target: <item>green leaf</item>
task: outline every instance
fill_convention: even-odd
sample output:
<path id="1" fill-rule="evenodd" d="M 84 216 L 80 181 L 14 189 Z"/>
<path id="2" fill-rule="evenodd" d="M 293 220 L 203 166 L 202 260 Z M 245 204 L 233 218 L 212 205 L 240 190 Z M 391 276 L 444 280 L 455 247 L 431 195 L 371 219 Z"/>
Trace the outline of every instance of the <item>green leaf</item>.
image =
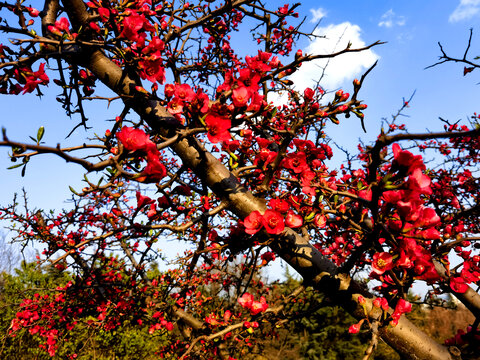
<path id="1" fill-rule="evenodd" d="M 69 186 L 70 191 L 76 195 L 79 195 L 73 188 L 72 186 Z"/>
<path id="2" fill-rule="evenodd" d="M 275 117 L 276 114 L 278 109 L 276 108 L 278 107 L 274 107 L 274 108 L 271 113 L 271 116 L 272 118 Z"/>
<path id="3" fill-rule="evenodd" d="M 37 141 L 39 144 L 42 139 L 44 135 L 45 129 L 42 125 L 38 130 L 37 133 Z"/>
<path id="4" fill-rule="evenodd" d="M 20 164 L 13 165 L 7 168 L 8 170 L 17 168 L 24 165 L 23 163 L 18 163 Z"/>

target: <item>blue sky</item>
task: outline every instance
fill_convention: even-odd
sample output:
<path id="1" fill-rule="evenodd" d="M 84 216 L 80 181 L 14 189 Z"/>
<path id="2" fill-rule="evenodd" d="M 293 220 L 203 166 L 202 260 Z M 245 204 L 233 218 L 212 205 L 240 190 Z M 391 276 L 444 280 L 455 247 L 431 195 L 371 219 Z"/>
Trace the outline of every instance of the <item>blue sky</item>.
<path id="1" fill-rule="evenodd" d="M 303 3 L 308 9 L 307 23 L 311 25 L 314 18 L 320 19 L 320 24 L 316 32 L 327 37 L 305 45 L 303 49 L 310 53 L 343 48 L 350 41 L 355 46 L 362 46 L 378 40 L 388 42 L 361 54 L 343 55 L 330 61 L 326 70 L 325 83 L 329 89 L 343 88 L 348 91 L 353 78 L 358 77 L 378 58 L 378 65 L 368 77 L 359 96 L 369 105 L 365 121 L 368 133 L 362 134 L 358 123 L 353 118 L 346 120 L 349 130 L 346 134 L 342 126 L 337 128 L 347 144 L 361 137 L 366 140 L 374 140 L 378 132 L 381 117 L 389 117 L 401 106 L 403 97 L 408 98 L 416 89 L 416 94 L 406 114 L 411 117 L 405 121 L 411 131 L 423 131 L 427 128 L 432 130 L 440 128 L 438 116 L 452 120 L 464 119 L 477 110 L 476 103 L 478 92 L 478 76 L 474 72 L 463 78 L 463 65 L 448 63 L 425 71 L 426 67 L 436 62 L 440 53 L 437 42 L 441 42 L 448 55 L 461 57 L 466 47 L 470 28 L 474 27 L 479 18 L 480 1 L 375 1 L 371 1 L 313 2 Z M 295 76 L 296 82 L 305 85 L 315 74 L 315 67 L 310 65 L 310 71 L 301 68 Z M 471 52 L 475 56 L 476 45 L 480 44 L 480 28 L 478 35 L 475 30 Z"/>
<path id="2" fill-rule="evenodd" d="M 437 120 L 439 116 L 450 120 L 465 119 L 474 112 L 480 110 L 477 104 L 479 73 L 474 72 L 463 77 L 463 65 L 448 63 L 425 71 L 426 67 L 436 62 L 440 53 L 437 42 L 441 42 L 448 54 L 455 57 L 461 57 L 466 47 L 470 27 L 474 29 L 471 53 L 474 57 L 480 43 L 480 28 L 474 28 L 480 17 L 480 0 L 394 1 L 365 0 L 361 1 L 346 0 L 342 1 L 303 1 L 298 10 L 301 17 L 306 16 L 305 31 L 312 31 L 315 24 L 319 23 L 316 33 L 326 37 L 312 42 L 303 40 L 296 46 L 306 53 L 321 53 L 343 48 L 348 41 L 352 42 L 353 47 L 366 45 L 380 39 L 387 43 L 360 54 L 345 55 L 331 60 L 326 68 L 323 86 L 331 91 L 341 88 L 351 92 L 351 81 L 362 74 L 378 58 L 378 65 L 366 80 L 359 97 L 369 106 L 365 113 L 365 122 L 368 132 L 364 135 L 357 118 L 341 119 L 341 126 L 331 126 L 329 135 L 341 145 L 354 151 L 359 138 L 367 142 L 375 139 L 380 127 L 381 119 L 395 113 L 402 103 L 402 98 L 407 98 L 416 90 L 415 96 L 406 114 L 405 122 L 411 131 L 441 130 L 443 125 Z M 66 165 L 64 161 L 51 156 L 33 159 L 29 166 L 25 177 L 21 179 L 19 170 L 5 170 L 12 164 L 7 157 L 7 148 L 0 150 L 0 170 L 3 186 L 0 195 L 0 205 L 11 201 L 13 193 L 25 188 L 33 206 L 47 209 L 65 206 L 64 202 L 70 195 L 68 185 L 80 188 L 83 171 L 78 165 Z M 20 96 L 1 96 L 2 115 L 0 119 L 0 126 L 7 128 L 7 134 L 12 140 L 27 141 L 29 135 L 34 136 L 40 125 L 46 126 L 45 143 L 55 146 L 60 140 L 62 145 L 82 140 L 81 130 L 73 139 L 63 140 L 76 121 L 67 118 L 58 104 L 45 98 L 41 101 L 31 94 Z M 319 75 L 325 62 L 303 66 L 293 78 L 299 90 L 312 84 Z M 113 118 L 117 113 L 107 110 L 105 102 L 90 108 L 89 117 L 98 126 L 97 131 L 102 134 L 106 127 L 104 120 Z M 282 6 L 286 1 L 266 1 L 272 7 Z M 0 33 L 0 42 L 5 42 L 5 35 Z M 54 89 L 49 95 L 55 95 L 58 90 Z"/>

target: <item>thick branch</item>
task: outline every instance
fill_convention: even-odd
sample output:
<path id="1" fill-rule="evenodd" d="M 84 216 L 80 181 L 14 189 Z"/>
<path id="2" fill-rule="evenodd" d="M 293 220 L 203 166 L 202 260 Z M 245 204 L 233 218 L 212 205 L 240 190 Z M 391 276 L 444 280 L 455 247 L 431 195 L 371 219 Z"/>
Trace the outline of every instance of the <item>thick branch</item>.
<path id="1" fill-rule="evenodd" d="M 448 285 L 449 275 L 448 277 L 447 272 L 443 264 L 437 260 L 434 260 L 435 269 L 440 276 L 447 282 L 444 287 L 447 292 L 450 292 L 470 310 L 475 317 L 480 319 L 480 295 L 474 290 L 469 286 L 464 293 L 456 292 L 450 289 Z"/>

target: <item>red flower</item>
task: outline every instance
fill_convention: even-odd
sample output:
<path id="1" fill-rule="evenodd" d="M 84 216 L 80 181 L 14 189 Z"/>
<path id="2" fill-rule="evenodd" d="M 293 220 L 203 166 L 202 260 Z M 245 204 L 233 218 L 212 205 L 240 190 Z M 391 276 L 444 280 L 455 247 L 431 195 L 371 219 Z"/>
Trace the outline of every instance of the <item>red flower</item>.
<path id="1" fill-rule="evenodd" d="M 194 100 L 196 96 L 194 92 L 188 84 L 182 84 L 174 86 L 176 87 L 174 92 L 175 96 L 179 98 L 184 101 L 188 101 L 190 102 Z"/>
<path id="2" fill-rule="evenodd" d="M 224 321 L 227 322 L 229 321 L 232 315 L 231 311 L 230 310 L 226 310 L 224 314 Z"/>
<path id="3" fill-rule="evenodd" d="M 250 308 L 254 300 L 253 295 L 252 295 L 248 293 L 244 293 L 242 297 L 238 298 L 238 301 L 241 306 L 248 309 Z"/>
<path id="4" fill-rule="evenodd" d="M 394 159 L 396 163 L 400 166 L 408 168 L 410 172 L 417 168 L 424 170 L 425 166 L 423 162 L 423 159 L 421 155 L 414 155 L 410 152 L 402 149 L 397 143 L 392 145 L 392 149 L 394 154 Z"/>
<path id="5" fill-rule="evenodd" d="M 153 200 L 152 199 L 153 203 L 150 206 L 149 211 L 147 213 L 147 217 L 150 219 L 154 218 L 157 214 L 156 206 Z"/>
<path id="6" fill-rule="evenodd" d="M 202 114 L 206 114 L 209 110 L 209 106 L 210 100 L 207 94 L 205 94 L 200 88 L 195 96 L 195 99 L 191 102 L 190 107 L 190 108 L 192 112 L 196 112 Z"/>
<path id="7" fill-rule="evenodd" d="M 375 253 L 373 256 L 372 268 L 373 272 L 374 272 L 379 275 L 383 274 L 384 272 L 393 268 L 393 256 L 386 252 L 381 252 L 383 253 Z"/>
<path id="8" fill-rule="evenodd" d="M 55 22 L 55 26 L 58 30 L 67 32 L 68 34 L 70 25 L 68 19 L 64 17 L 62 17 L 62 18 Z"/>
<path id="9" fill-rule="evenodd" d="M 23 75 L 26 80 L 23 90 L 22 94 L 29 93 L 33 92 L 37 87 L 40 84 L 46 85 L 50 81 L 44 70 L 45 63 L 41 63 L 38 71 L 32 72 L 28 69 L 24 69 L 28 71 L 23 72 Z"/>
<path id="10" fill-rule="evenodd" d="M 400 298 L 396 305 L 394 313 L 399 313 L 401 314 L 409 312 L 412 310 L 412 306 L 411 303 L 401 298 Z"/>
<path id="11" fill-rule="evenodd" d="M 414 224 L 415 227 L 429 227 L 437 225 L 441 222 L 441 220 L 434 209 L 422 206 L 421 205 L 417 211 L 418 213 L 418 217 Z"/>
<path id="12" fill-rule="evenodd" d="M 154 203 L 154 200 L 153 200 L 147 196 L 145 196 L 141 195 L 140 191 L 137 191 L 136 193 L 137 205 L 137 209 L 140 209 L 146 205 Z"/>
<path id="13" fill-rule="evenodd" d="M 287 213 L 285 220 L 286 225 L 291 228 L 297 228 L 302 226 L 303 224 L 303 219 L 300 215 L 296 214 L 291 210 Z"/>
<path id="14" fill-rule="evenodd" d="M 262 296 L 259 301 L 254 301 L 254 296 L 248 293 L 245 293 L 243 296 L 238 299 L 239 304 L 243 307 L 249 310 L 250 310 L 251 315 L 255 315 L 261 312 L 267 311 L 268 305 L 266 302 L 266 299 Z"/>
<path id="15" fill-rule="evenodd" d="M 261 259 L 266 263 L 268 263 L 275 260 L 276 258 L 275 254 L 271 251 L 267 251 L 261 255 Z"/>
<path id="16" fill-rule="evenodd" d="M 281 213 L 284 213 L 288 211 L 290 207 L 289 203 L 286 201 L 282 199 L 271 199 L 268 204 L 270 208 Z"/>
<path id="17" fill-rule="evenodd" d="M 278 13 L 283 15 L 287 15 L 289 11 L 289 6 L 290 5 L 286 4 L 282 7 L 279 7 L 278 11 L 277 11 Z"/>
<path id="18" fill-rule="evenodd" d="M 250 311 L 251 315 L 257 315 L 258 313 L 266 311 L 268 308 L 268 303 L 267 305 L 266 300 L 262 295 L 259 302 L 255 301 L 253 301 L 250 307 Z"/>
<path id="19" fill-rule="evenodd" d="M 294 173 L 301 173 L 309 169 L 309 168 L 306 161 L 306 156 L 304 152 L 297 152 L 299 153 L 290 154 L 286 157 L 283 163 L 283 165 L 285 168 L 293 170 Z"/>
<path id="20" fill-rule="evenodd" d="M 250 97 L 250 96 L 249 92 L 246 87 L 242 86 L 233 90 L 232 98 L 234 106 L 238 108 L 240 108 L 246 105 Z"/>
<path id="21" fill-rule="evenodd" d="M 230 135 L 229 130 L 231 127 L 231 123 L 230 119 L 211 113 L 207 115 L 205 121 L 208 131 L 207 135 L 209 139 L 212 143 L 217 143 L 222 141 L 226 141 L 230 139 Z"/>
<path id="22" fill-rule="evenodd" d="M 147 47 L 145 47 L 142 51 L 142 53 L 147 54 L 155 54 L 156 56 L 160 56 L 160 53 L 165 49 L 165 45 L 163 41 L 158 37 L 154 37 L 153 36 Z"/>
<path id="23" fill-rule="evenodd" d="M 455 292 L 460 293 L 464 293 L 468 290 L 469 286 L 466 284 L 464 279 L 460 277 L 454 277 L 450 279 L 450 288 Z"/>
<path id="24" fill-rule="evenodd" d="M 263 216 L 262 221 L 267 233 L 277 235 L 275 234 L 280 234 L 284 229 L 285 227 L 284 220 L 281 214 L 276 211 L 272 210 L 266 210 Z"/>
<path id="25" fill-rule="evenodd" d="M 381 308 L 386 311 L 389 309 L 388 301 L 384 298 L 377 298 L 373 300 L 373 305 L 376 307 Z"/>
<path id="26" fill-rule="evenodd" d="M 129 151 L 142 151 L 147 153 L 156 151 L 156 145 L 150 140 L 149 136 L 142 130 L 124 126 L 121 131 L 117 133 L 117 137 L 119 141 L 123 144 L 124 148 Z"/>
<path id="27" fill-rule="evenodd" d="M 166 84 L 164 90 L 165 96 L 169 98 L 173 96 L 175 92 L 175 85 L 173 84 Z"/>
<path id="28" fill-rule="evenodd" d="M 244 221 L 245 231 L 248 234 L 254 234 L 258 232 L 262 227 L 263 226 L 262 219 L 263 217 L 259 211 L 253 211 L 246 217 Z"/>
<path id="29" fill-rule="evenodd" d="M 325 215 L 321 214 L 317 214 L 314 219 L 314 225 L 317 227 L 321 229 L 326 227 L 327 219 Z"/>
<path id="30" fill-rule="evenodd" d="M 169 101 L 168 106 L 167 104 L 167 109 L 170 114 L 174 115 L 183 113 L 183 105 L 184 105 L 183 101 L 178 98 L 174 98 L 173 100 Z"/>
<path id="31" fill-rule="evenodd" d="M 89 25 L 90 28 L 94 31 L 98 33 L 101 31 L 100 27 L 94 22 L 90 22 Z"/>
<path id="32" fill-rule="evenodd" d="M 413 214 L 414 214 L 415 204 L 409 201 L 407 202 L 402 201 L 398 201 L 397 204 L 398 211 L 401 216 L 406 217 L 407 217 L 408 215 L 409 219 L 411 219 Z"/>
<path id="33" fill-rule="evenodd" d="M 309 101 L 313 99 L 314 94 L 314 90 L 308 87 L 304 90 L 304 97 L 305 101 Z"/>
<path id="34" fill-rule="evenodd" d="M 136 41 L 139 39 L 140 30 L 142 29 L 146 19 L 143 15 L 139 15 L 130 10 L 129 11 L 129 15 L 125 17 L 123 23 L 124 27 L 120 35 L 120 36 L 129 40 Z"/>
<path id="35" fill-rule="evenodd" d="M 358 196 L 366 200 L 371 201 L 372 199 L 372 194 L 373 196 L 371 189 L 367 189 L 365 190 L 361 190 L 358 192 Z"/>
<path id="36" fill-rule="evenodd" d="M 413 263 L 412 259 L 408 256 L 406 255 L 405 251 L 401 251 L 400 256 L 400 257 L 397 261 L 397 266 L 403 267 L 408 269 L 413 267 Z"/>
<path id="37" fill-rule="evenodd" d="M 423 174 L 421 169 L 419 168 L 414 168 L 416 169 L 412 170 L 408 180 L 409 188 L 417 190 L 424 194 L 428 195 L 432 195 L 431 184 L 431 180 L 427 175 Z"/>
<path id="38" fill-rule="evenodd" d="M 389 203 L 396 203 L 399 201 L 400 201 L 405 198 L 404 192 L 400 190 L 389 190 L 391 191 L 387 191 L 383 192 L 382 196 L 385 201 Z"/>
<path id="39" fill-rule="evenodd" d="M 316 176 L 316 174 L 312 171 L 308 169 L 307 170 L 301 173 L 301 177 L 300 181 L 302 186 L 302 192 L 308 195 L 312 196 L 316 196 L 316 187 L 318 186 L 317 182 L 314 181 Z"/>
<path id="40" fill-rule="evenodd" d="M 110 16 L 110 12 L 109 9 L 101 7 L 99 9 L 98 7 L 98 12 L 103 21 L 104 21 L 108 20 Z"/>
<path id="41" fill-rule="evenodd" d="M 170 207 L 170 204 L 168 200 L 165 196 L 161 196 L 163 197 L 159 197 L 157 200 L 159 207 L 163 209 L 166 209 Z"/>
<path id="42" fill-rule="evenodd" d="M 259 92 L 254 92 L 251 97 L 251 100 L 249 105 L 247 109 L 247 111 L 252 112 L 256 112 L 258 111 L 266 104 L 264 100 L 264 96 L 258 93 Z"/>
<path id="43" fill-rule="evenodd" d="M 163 65 L 163 61 L 160 57 L 156 55 L 152 55 L 145 60 L 139 62 L 139 66 L 142 70 L 140 74 L 142 79 L 146 79 L 154 83 L 159 82 L 157 83 L 163 84 L 165 81 L 165 70 Z"/>
<path id="44" fill-rule="evenodd" d="M 167 174 L 166 168 L 160 161 L 158 155 L 150 152 L 147 155 L 147 165 L 142 173 L 142 174 L 146 176 L 149 182 L 153 182 L 155 183 L 159 181 L 164 178 Z"/>

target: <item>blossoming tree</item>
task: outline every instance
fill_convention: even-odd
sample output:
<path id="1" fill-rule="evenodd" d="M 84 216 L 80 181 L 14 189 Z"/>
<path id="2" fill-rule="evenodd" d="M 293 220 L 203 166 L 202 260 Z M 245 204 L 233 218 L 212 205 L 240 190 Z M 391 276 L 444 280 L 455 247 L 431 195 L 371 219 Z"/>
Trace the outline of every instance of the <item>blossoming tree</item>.
<path id="1" fill-rule="evenodd" d="M 111 332 L 127 320 L 152 335 L 160 333 L 168 337 L 161 354 L 165 358 L 238 358 L 270 324 L 280 326 L 287 304 L 301 294 L 303 286 L 284 299 L 267 301 L 268 289 L 254 278 L 255 272 L 280 256 L 302 276 L 305 282 L 357 317 L 349 332 L 370 331 L 372 341 L 366 345 L 366 358 L 372 355 L 379 337 L 408 359 L 454 359 L 478 355 L 480 297 L 474 287 L 480 280 L 478 241 L 479 181 L 474 170 L 480 157 L 478 127 L 446 123 L 443 133 L 407 134 L 401 124 L 392 123 L 369 148 L 360 148 L 357 167 L 351 162 L 335 170 L 326 163 L 334 154 L 326 139 L 329 127 L 338 125 L 342 117 L 364 119 L 359 93 L 365 76 L 353 82 L 351 93 L 340 90 L 327 102 L 321 87 L 297 93 L 288 77 L 305 62 L 368 49 L 379 42 L 363 48 L 346 48 L 334 54 L 305 54 L 295 48 L 295 41 L 305 35 L 298 24 L 296 5 L 270 9 L 257 0 L 195 1 L 119 1 L 45 0 L 42 10 L 19 3 L 0 3 L 3 20 L 0 28 L 11 40 L 0 45 L 0 93 L 10 96 L 58 92 L 57 101 L 79 124 L 72 131 L 89 133 L 88 101 L 121 102 L 122 106 L 104 134 L 87 137 L 80 145 L 65 148 L 43 144 L 43 126 L 31 143 L 8 138 L 5 129 L 0 145 L 12 148 L 11 159 L 24 169 L 30 160 L 48 152 L 100 176 L 88 175 L 84 189 L 74 189 L 72 208 L 56 214 L 11 205 L 2 207 L 0 217 L 15 221 L 18 240 L 41 242 L 45 248 L 38 261 L 48 261 L 60 270 L 72 272 L 72 280 L 48 294 L 38 294 L 23 301 L 11 326 L 11 336 L 25 330 L 44 341 L 40 344 L 52 357 L 71 330 L 80 325 Z M 478 320 L 442 345 L 429 338 L 403 315 L 412 309 L 406 294 L 415 281 L 426 281 L 433 294 L 453 293 Z M 161 258 L 160 250 L 171 237 L 191 245 L 191 250 L 179 257 L 176 267 L 162 273 L 149 272 L 149 264 Z M 231 36 L 243 26 L 250 26 L 258 48 L 241 55 L 231 47 Z M 281 106 L 270 102 L 268 94 L 286 92 L 290 100 Z M 419 151 L 437 155 L 434 169 L 428 169 Z M 370 288 L 352 277 L 361 270 L 376 284 Z M 212 295 L 225 299 L 222 309 L 208 305 Z"/>

